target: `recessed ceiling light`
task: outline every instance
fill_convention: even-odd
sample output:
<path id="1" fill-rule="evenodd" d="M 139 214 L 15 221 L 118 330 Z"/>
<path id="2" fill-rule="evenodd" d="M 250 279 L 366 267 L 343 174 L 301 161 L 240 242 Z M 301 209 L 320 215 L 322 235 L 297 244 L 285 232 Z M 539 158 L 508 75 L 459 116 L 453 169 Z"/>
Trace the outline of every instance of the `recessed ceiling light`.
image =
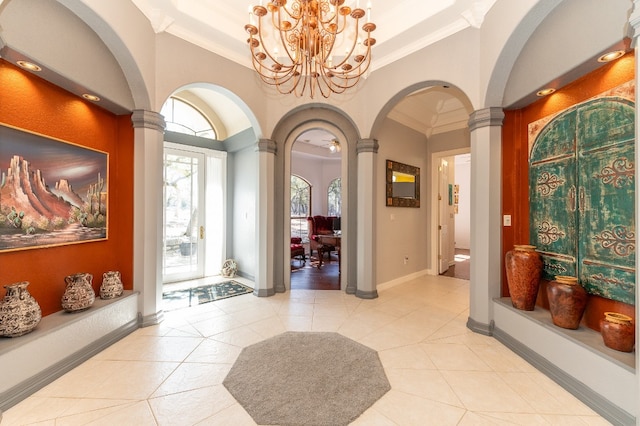
<path id="1" fill-rule="evenodd" d="M 81 96 L 86 99 L 91 101 L 96 102 L 100 101 L 100 97 L 99 97 L 95 95 L 85 93 Z"/>
<path id="2" fill-rule="evenodd" d="M 23 68 L 31 71 L 38 72 L 42 70 L 42 68 L 34 63 L 22 60 L 16 62 L 19 66 Z"/>
<path id="3" fill-rule="evenodd" d="M 549 95 L 555 92 L 555 89 L 553 88 L 548 88 L 540 90 L 535 94 L 540 97 L 541 97 Z"/>
<path id="4" fill-rule="evenodd" d="M 622 50 L 619 50 L 610 52 L 604 54 L 598 58 L 598 62 L 602 62 L 604 63 L 612 61 L 619 58 L 625 54 L 626 53 Z"/>

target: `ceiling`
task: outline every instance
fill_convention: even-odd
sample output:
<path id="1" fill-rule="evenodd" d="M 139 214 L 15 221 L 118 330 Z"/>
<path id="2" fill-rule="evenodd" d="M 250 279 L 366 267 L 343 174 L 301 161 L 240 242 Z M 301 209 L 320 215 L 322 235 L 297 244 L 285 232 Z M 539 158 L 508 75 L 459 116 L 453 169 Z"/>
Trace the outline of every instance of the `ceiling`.
<path id="1" fill-rule="evenodd" d="M 377 41 L 372 50 L 371 72 L 464 29 L 471 27 L 480 28 L 485 16 L 496 0 L 347 0 L 345 4 L 354 7 L 357 1 L 363 9 L 368 1 L 372 3 L 371 20 L 378 26 L 372 35 Z M 157 33 L 167 32 L 247 67 L 251 67 L 250 57 L 244 25 L 248 23 L 248 13 L 249 1 L 191 0 L 131 0 L 144 13 Z M 453 88 L 431 87 L 411 94 L 396 105 L 388 117 L 427 136 L 466 127 L 471 107 L 463 93 Z M 310 131 L 303 138 L 306 144 L 323 148 L 333 136 L 323 131 Z M 225 108 L 215 108 L 222 114 L 233 109 Z M 197 94 L 200 89 L 189 89 Z M 204 92 L 199 94 L 204 98 L 208 95 Z M 422 35 L 416 40 L 415 33 Z M 231 122 L 221 117 L 224 122 Z"/>

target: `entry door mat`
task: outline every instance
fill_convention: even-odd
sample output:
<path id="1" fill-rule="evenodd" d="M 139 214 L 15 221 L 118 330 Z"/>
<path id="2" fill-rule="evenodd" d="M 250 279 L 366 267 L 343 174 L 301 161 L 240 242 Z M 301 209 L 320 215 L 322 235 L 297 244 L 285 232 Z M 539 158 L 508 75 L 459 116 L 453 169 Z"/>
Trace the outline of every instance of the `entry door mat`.
<path id="1" fill-rule="evenodd" d="M 167 292 L 163 292 L 163 310 L 167 311 L 190 307 L 218 300 L 253 292 L 252 288 L 234 281 L 227 281 L 219 283 L 180 290 Z"/>

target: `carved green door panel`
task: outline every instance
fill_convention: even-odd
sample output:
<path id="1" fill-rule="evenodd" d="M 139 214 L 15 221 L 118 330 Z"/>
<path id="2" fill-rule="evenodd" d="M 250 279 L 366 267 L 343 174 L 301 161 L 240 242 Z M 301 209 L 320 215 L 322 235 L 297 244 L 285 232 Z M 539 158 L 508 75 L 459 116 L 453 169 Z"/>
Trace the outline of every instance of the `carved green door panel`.
<path id="1" fill-rule="evenodd" d="M 601 99 L 587 103 L 578 110 L 578 184 L 578 220 L 580 224 L 578 265 L 580 282 L 590 293 L 630 304 L 635 303 L 635 198 L 634 137 L 635 129 L 633 104 L 617 101 Z"/>
<path id="2" fill-rule="evenodd" d="M 557 275 L 577 275 L 587 292 L 631 304 L 635 303 L 635 169 L 633 164 L 635 144 L 635 105 L 631 102 L 616 98 L 601 98 L 584 103 L 562 113 L 548 123 L 535 140 L 530 157 L 530 229 L 531 243 L 537 246 L 544 259 L 544 278 L 552 279 Z"/>
<path id="3" fill-rule="evenodd" d="M 543 278 L 552 279 L 557 275 L 575 275 L 577 271 L 576 266 L 577 249 L 576 244 L 576 177 L 575 173 L 576 153 L 575 139 L 576 117 L 575 110 L 569 110 L 558 117 L 543 130 L 538 137 L 530 158 L 529 178 L 530 182 L 530 232 L 531 244 L 535 245 L 542 255 L 544 267 Z"/>

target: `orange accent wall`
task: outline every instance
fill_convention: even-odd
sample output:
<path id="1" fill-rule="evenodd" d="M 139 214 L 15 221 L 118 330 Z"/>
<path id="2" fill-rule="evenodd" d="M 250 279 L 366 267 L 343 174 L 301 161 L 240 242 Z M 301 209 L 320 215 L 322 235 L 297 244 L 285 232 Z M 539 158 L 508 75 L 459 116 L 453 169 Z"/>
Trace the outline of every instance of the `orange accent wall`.
<path id="1" fill-rule="evenodd" d="M 133 289 L 133 173 L 134 133 L 130 116 L 117 116 L 5 61 L 0 59 L 0 122 L 26 130 L 109 153 L 108 198 L 108 237 L 107 241 L 87 242 L 46 248 L 4 252 L 0 252 L 0 286 L 20 281 L 30 281 L 29 291 L 39 303 L 44 316 L 61 310 L 61 299 L 65 289 L 65 276 L 80 272 L 88 272 L 94 275 L 93 285 L 97 297 L 103 273 L 109 270 L 120 270 L 125 289 Z"/>
<path id="2" fill-rule="evenodd" d="M 502 134 L 502 170 L 503 214 L 510 214 L 512 218 L 512 227 L 503 227 L 503 260 L 507 251 L 513 248 L 513 244 L 529 244 L 528 141 L 527 127 L 529 123 L 548 116 L 557 113 L 635 78 L 635 58 L 632 51 L 616 61 L 605 65 L 568 85 L 522 109 L 506 111 Z M 583 320 L 584 325 L 595 330 L 600 330 L 599 322 L 606 310 L 620 312 L 635 318 L 635 310 L 633 306 L 591 295 Z M 542 282 L 537 301 L 538 306 L 548 309 L 548 301 L 546 297 L 546 282 Z M 502 296 L 509 296 L 505 271 L 503 262 L 502 273 Z"/>

